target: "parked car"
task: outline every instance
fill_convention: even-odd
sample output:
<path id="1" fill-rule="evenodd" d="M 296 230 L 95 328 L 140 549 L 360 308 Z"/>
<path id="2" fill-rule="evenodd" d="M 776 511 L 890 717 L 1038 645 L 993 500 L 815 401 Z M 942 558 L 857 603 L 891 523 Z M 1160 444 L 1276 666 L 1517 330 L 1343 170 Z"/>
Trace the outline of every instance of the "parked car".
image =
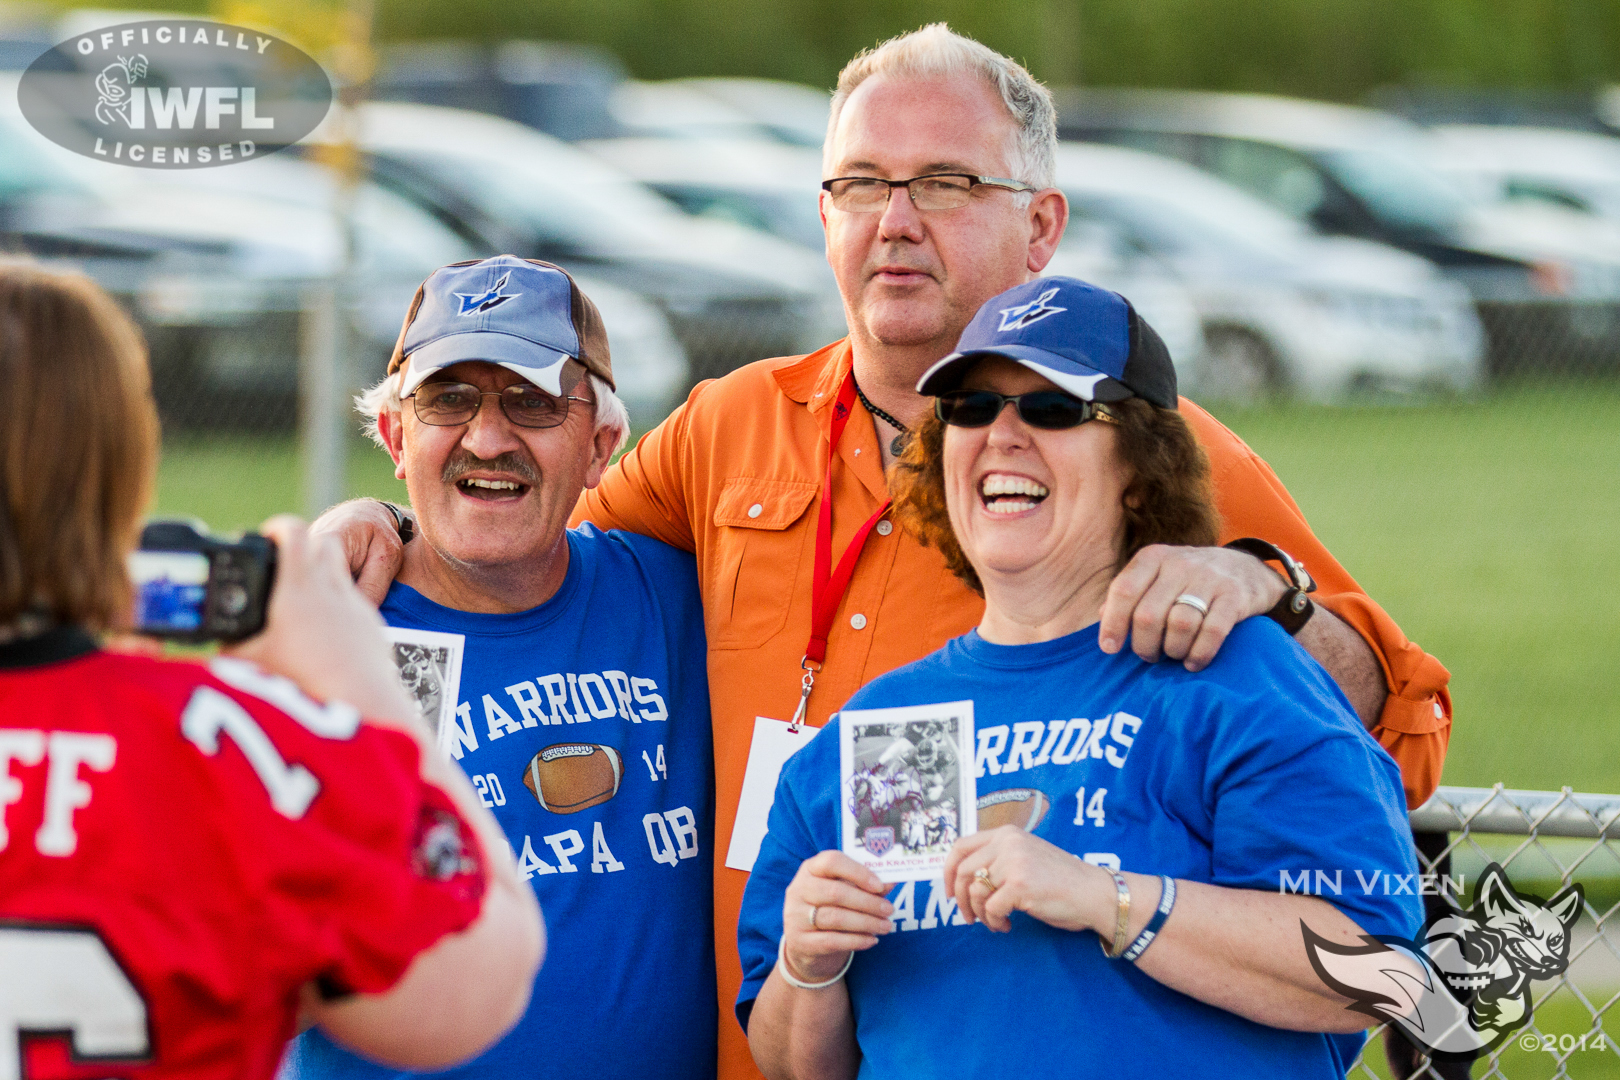
<path id="1" fill-rule="evenodd" d="M 331 281 L 343 265 L 343 234 L 333 213 L 334 180 L 326 168 L 282 155 L 210 170 L 169 172 L 123 168 L 78 157 L 37 136 L 16 113 L 15 100 L 0 77 L 0 250 L 88 273 L 122 301 L 142 325 L 151 349 L 156 394 L 166 422 L 174 426 L 270 430 L 290 428 L 296 416 L 300 316 L 311 290 Z M 380 377 L 416 286 L 434 267 L 476 255 L 460 237 L 415 205 L 371 183 L 356 192 L 353 216 L 357 246 L 354 273 L 341 283 L 351 328 L 349 364 L 357 383 Z M 585 277 L 581 284 L 605 314 L 620 389 L 638 425 L 655 423 L 678 401 L 688 376 L 685 354 L 660 311 L 630 291 Z"/>
<path id="2" fill-rule="evenodd" d="M 588 154 L 511 121 L 466 111 L 380 102 L 362 109 L 363 147 L 374 179 L 431 212 L 483 254 L 507 253 L 541 258 L 640 294 L 656 304 L 669 319 L 690 360 L 689 383 L 716 376 L 755 359 L 806 351 L 842 335 L 842 306 L 818 255 L 801 247 L 729 222 L 698 220 Z"/>
<path id="3" fill-rule="evenodd" d="M 828 124 L 831 96 L 825 91 L 786 81 L 750 78 L 686 78 L 655 82 L 627 81 L 616 89 L 610 108 L 626 134 L 659 137 L 765 140 L 821 150 Z"/>
<path id="4" fill-rule="evenodd" d="M 819 212 L 819 187 L 821 180 L 821 153 L 817 150 L 772 141 L 715 138 L 631 137 L 582 142 L 576 145 L 667 198 L 689 214 L 730 221 L 767 232 L 817 252 L 825 246 Z"/>
<path id="5" fill-rule="evenodd" d="M 379 49 L 379 69 L 371 90 L 376 99 L 466 109 L 504 117 L 564 140 L 612 137 L 624 133 L 607 106 L 615 88 L 628 78 L 622 63 L 606 50 L 582 44 L 518 40 L 495 43 L 455 40 L 432 40 L 389 45 Z"/>
<path id="6" fill-rule="evenodd" d="M 362 385 L 382 376 L 415 289 L 432 270 L 449 262 L 479 257 L 457 234 L 417 205 L 369 182 L 362 185 L 355 206 L 357 284 L 362 291 L 351 311 L 365 355 L 355 357 Z M 657 307 L 632 291 L 588 275 L 576 275 L 577 282 L 599 309 L 607 329 L 618 394 L 630 410 L 635 425 L 646 429 L 664 418 L 684 397 L 689 369 L 687 358 L 669 323 Z M 328 170 L 313 163 L 283 156 L 264 159 L 228 169 L 149 174 L 157 184 L 223 193 L 294 206 L 323 216 L 335 231 L 336 177 Z"/>
<path id="7" fill-rule="evenodd" d="M 1091 222 L 1105 222 L 1131 245 L 1170 266 L 1190 293 L 1204 326 L 1205 351 L 1177 368 L 1187 391 L 1192 397 L 1240 399 L 1285 392 L 1327 400 L 1354 389 L 1407 390 L 1435 387 L 1467 389 L 1480 378 L 1484 338 L 1465 291 L 1419 257 L 1360 239 L 1322 237 L 1230 184 L 1175 160 L 1117 147 L 1065 142 L 1058 150 L 1057 177 L 1071 204 L 1071 233 Z"/>
<path id="8" fill-rule="evenodd" d="M 1210 171 L 1323 232 L 1385 242 L 1429 259 L 1470 291 L 1487 333 L 1490 369 L 1496 373 L 1620 367 L 1620 253 L 1574 215 L 1526 214 L 1510 207 L 1473 202 L 1427 164 L 1430 140 L 1423 131 L 1391 115 L 1371 110 L 1267 96 L 1167 91 L 1085 91 L 1067 93 L 1060 101 L 1060 131 L 1065 137 L 1121 145 L 1171 156 Z"/>
<path id="9" fill-rule="evenodd" d="M 1620 138 L 1595 133 L 1546 128 L 1461 124 L 1435 126 L 1432 162 L 1439 171 L 1486 200 L 1540 202 L 1620 222 Z"/>

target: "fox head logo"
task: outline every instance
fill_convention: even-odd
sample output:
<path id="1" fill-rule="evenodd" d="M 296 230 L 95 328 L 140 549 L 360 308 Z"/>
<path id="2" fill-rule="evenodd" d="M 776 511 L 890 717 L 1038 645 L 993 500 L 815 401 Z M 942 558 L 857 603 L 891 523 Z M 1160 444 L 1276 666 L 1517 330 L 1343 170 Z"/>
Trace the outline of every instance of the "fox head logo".
<path id="1" fill-rule="evenodd" d="M 1499 865 L 1492 863 L 1480 878 L 1475 902 L 1468 910 L 1434 917 L 1415 940 L 1365 937 L 1365 946 L 1342 946 L 1323 939 L 1302 924 L 1308 957 L 1324 983 L 1355 1002 L 1349 1008 L 1394 1024 L 1437 1059 L 1464 1058 L 1496 1046 L 1528 1021 L 1532 1010 L 1530 981 L 1554 978 L 1568 967 L 1571 935 L 1584 903 L 1583 886 L 1572 884 L 1548 901 L 1516 892 Z"/>

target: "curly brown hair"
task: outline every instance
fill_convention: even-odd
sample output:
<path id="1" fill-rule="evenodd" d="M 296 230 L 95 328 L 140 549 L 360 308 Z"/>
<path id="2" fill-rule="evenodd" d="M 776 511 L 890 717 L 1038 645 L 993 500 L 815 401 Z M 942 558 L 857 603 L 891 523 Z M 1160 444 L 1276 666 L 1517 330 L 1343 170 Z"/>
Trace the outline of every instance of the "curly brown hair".
<path id="1" fill-rule="evenodd" d="M 1219 536 L 1219 516 L 1214 506 L 1208 458 L 1180 413 L 1133 398 L 1108 405 L 1117 422 L 1119 456 L 1132 476 L 1123 494 L 1124 536 L 1116 564 L 1116 573 L 1141 549 L 1152 544 L 1211 546 Z M 956 539 L 948 516 L 943 473 L 944 423 L 931 413 L 915 430 L 906 451 L 890 470 L 889 483 L 894 499 L 895 517 L 926 546 L 938 547 L 951 571 L 982 596 L 982 584 Z"/>

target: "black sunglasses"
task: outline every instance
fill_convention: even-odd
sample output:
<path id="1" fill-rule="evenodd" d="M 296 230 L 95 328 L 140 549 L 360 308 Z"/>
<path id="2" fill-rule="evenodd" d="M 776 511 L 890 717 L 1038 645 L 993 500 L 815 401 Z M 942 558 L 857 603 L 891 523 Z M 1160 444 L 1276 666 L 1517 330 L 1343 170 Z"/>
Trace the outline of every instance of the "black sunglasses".
<path id="1" fill-rule="evenodd" d="M 966 390 L 943 394 L 936 399 L 935 414 L 945 424 L 967 428 L 987 427 L 994 422 L 1008 403 L 1014 404 L 1021 419 L 1032 427 L 1048 430 L 1060 430 L 1074 427 L 1094 419 L 1118 424 L 1117 416 L 1104 404 L 1085 401 L 1065 392 L 1054 390 L 1036 391 L 1014 396 L 1008 396 L 985 390 Z"/>

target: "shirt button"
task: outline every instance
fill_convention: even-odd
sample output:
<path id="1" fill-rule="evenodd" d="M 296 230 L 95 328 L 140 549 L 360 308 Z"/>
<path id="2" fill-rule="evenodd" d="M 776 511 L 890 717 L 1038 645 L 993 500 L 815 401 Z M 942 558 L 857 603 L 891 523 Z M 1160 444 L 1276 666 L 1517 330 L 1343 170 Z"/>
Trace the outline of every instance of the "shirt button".
<path id="1" fill-rule="evenodd" d="M 877 524 L 876 529 L 879 535 L 886 536 L 892 532 L 893 526 L 889 520 L 882 520 Z"/>
<path id="2" fill-rule="evenodd" d="M 747 512 L 747 516 L 752 519 L 760 516 L 763 510 L 762 504 L 756 503 L 751 506 Z"/>
<path id="3" fill-rule="evenodd" d="M 855 613 L 850 620 L 850 624 L 854 629 L 859 630 L 864 629 L 867 624 L 867 620 L 863 613 Z"/>
<path id="4" fill-rule="evenodd" d="M 1433 711 L 1436 718 L 1444 719 L 1444 714 L 1443 709 L 1440 703 L 1437 701 L 1433 703 Z"/>
<path id="5" fill-rule="evenodd" d="M 853 452 L 857 457 L 861 452 L 861 448 L 855 448 Z"/>

